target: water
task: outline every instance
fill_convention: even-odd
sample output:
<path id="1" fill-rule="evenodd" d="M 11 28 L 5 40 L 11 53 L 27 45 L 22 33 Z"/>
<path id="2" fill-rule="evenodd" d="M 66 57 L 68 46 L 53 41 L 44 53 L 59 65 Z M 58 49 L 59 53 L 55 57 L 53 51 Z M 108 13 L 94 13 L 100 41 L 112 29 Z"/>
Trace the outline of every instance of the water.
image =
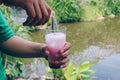
<path id="1" fill-rule="evenodd" d="M 45 76 L 46 73 L 46 67 L 42 59 L 34 58 L 33 61 L 30 64 L 27 64 L 23 66 L 23 73 L 20 75 L 26 79 L 28 80 L 37 80 L 37 79 L 40 79 L 41 80 L 40 78 Z M 43 79 L 42 80 L 43 80 Z"/>
<path id="2" fill-rule="evenodd" d="M 11 8 L 12 12 L 12 13 L 10 17 L 15 23 L 20 23 L 18 24 L 23 23 L 26 21 L 26 20 L 28 16 L 25 10 L 19 7 L 13 7 Z"/>
<path id="3" fill-rule="evenodd" d="M 91 68 L 97 70 L 97 72 L 92 76 L 96 76 L 97 77 L 93 79 L 96 80 L 120 80 L 120 66 L 119 68 L 120 64 L 119 61 L 120 63 L 120 54 L 115 54 L 111 56 L 106 58 L 103 60 L 101 60 L 94 66 Z"/>
<path id="4" fill-rule="evenodd" d="M 76 65 L 80 64 L 87 60 L 92 61 L 97 60 L 101 60 L 96 65 L 92 67 L 92 69 L 96 69 L 98 71 L 92 76 L 96 76 L 97 77 L 93 80 L 119 80 L 120 76 L 120 63 L 119 65 L 120 59 L 120 54 L 119 56 L 120 50 L 120 17 L 117 17 L 113 19 L 106 19 L 102 21 L 88 22 L 69 23 L 67 24 L 59 24 L 62 26 L 66 26 L 67 30 L 66 35 L 67 33 L 67 41 L 71 43 L 72 44 L 71 53 L 73 55 L 71 58 Z M 40 31 L 32 33 L 31 35 L 34 41 L 39 42 L 45 42 L 45 40 L 44 31 L 40 30 Z"/>

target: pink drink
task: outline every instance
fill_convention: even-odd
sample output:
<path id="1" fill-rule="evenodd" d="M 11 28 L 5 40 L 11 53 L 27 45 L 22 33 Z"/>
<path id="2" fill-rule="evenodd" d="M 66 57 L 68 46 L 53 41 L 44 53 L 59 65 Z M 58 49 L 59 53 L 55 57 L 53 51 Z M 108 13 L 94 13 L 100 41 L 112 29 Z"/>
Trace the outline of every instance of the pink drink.
<path id="1" fill-rule="evenodd" d="M 46 40 L 46 43 L 51 54 L 52 55 L 60 53 L 59 52 L 64 46 L 66 42 L 66 37 L 65 33 L 59 32 L 52 32 L 54 33 L 50 33 L 45 36 Z"/>

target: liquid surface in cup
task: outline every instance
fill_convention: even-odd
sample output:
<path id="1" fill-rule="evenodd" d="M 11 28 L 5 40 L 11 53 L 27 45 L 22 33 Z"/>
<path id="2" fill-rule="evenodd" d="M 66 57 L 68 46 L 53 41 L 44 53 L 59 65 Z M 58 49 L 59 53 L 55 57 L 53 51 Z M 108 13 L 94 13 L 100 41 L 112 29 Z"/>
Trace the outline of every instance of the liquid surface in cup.
<path id="1" fill-rule="evenodd" d="M 64 47 L 66 40 L 66 35 L 64 33 L 60 32 L 52 32 L 54 33 L 50 33 L 45 36 L 46 40 L 46 43 L 49 50 L 51 54 L 55 54 L 59 53 L 60 50 Z"/>

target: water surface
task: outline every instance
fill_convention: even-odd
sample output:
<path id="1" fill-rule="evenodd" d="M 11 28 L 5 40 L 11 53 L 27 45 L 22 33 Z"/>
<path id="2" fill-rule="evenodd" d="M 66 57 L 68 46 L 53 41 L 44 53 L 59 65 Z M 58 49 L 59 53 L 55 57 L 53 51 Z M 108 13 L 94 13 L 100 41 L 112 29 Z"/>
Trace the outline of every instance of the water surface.
<path id="1" fill-rule="evenodd" d="M 106 19 L 102 21 L 86 22 L 70 23 L 64 24 L 60 24 L 61 26 L 65 26 L 67 29 L 67 41 L 71 43 L 72 44 L 71 53 L 73 55 L 72 58 L 73 59 L 75 64 L 80 64 L 85 61 L 88 60 L 92 61 L 96 60 L 100 60 L 94 67 L 93 65 L 93 69 L 96 69 L 97 72 L 93 75 L 97 77 L 98 78 L 94 80 L 119 80 L 120 76 L 120 59 L 120 55 L 116 55 L 114 54 L 119 54 L 120 52 L 120 17 L 117 17 L 113 19 Z M 45 42 L 44 36 L 44 32 L 45 31 L 41 30 L 40 31 L 32 33 L 31 35 L 34 41 L 39 42 Z M 84 56 L 81 56 L 81 54 L 84 54 Z"/>

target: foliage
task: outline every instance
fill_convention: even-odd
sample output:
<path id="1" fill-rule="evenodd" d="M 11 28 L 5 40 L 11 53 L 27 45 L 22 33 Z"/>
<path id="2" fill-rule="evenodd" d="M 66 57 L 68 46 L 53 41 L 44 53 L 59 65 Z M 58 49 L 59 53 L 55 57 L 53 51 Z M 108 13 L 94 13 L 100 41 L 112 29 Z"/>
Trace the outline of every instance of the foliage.
<path id="1" fill-rule="evenodd" d="M 78 0 L 47 0 L 47 1 L 55 12 L 56 16 L 57 16 L 57 20 L 60 22 L 67 22 L 80 21 L 80 19 L 81 13 L 80 15 L 81 11 L 81 8 L 79 3 Z"/>
<path id="2" fill-rule="evenodd" d="M 99 8 L 99 10 L 103 12 L 103 15 L 106 15 L 115 14 L 117 14 L 115 15 L 120 14 L 120 0 L 91 0 L 90 4 Z"/>
<path id="3" fill-rule="evenodd" d="M 52 71 L 55 79 L 56 78 L 60 78 L 58 79 L 62 78 L 62 80 L 64 79 L 64 74 L 63 76 L 64 73 L 62 69 L 52 69 Z"/>
<path id="4" fill-rule="evenodd" d="M 95 20 L 99 17 L 102 17 L 102 14 L 97 7 L 88 5 L 83 7 L 82 6 L 83 14 L 81 17 L 81 20 L 84 21 L 91 21 Z M 89 14 L 88 15 L 88 13 L 89 13 Z"/>
<path id="5" fill-rule="evenodd" d="M 97 63 L 95 62 L 84 62 L 84 63 L 80 65 L 79 65 L 77 68 L 74 64 L 70 63 L 65 70 L 64 75 L 66 79 L 67 80 L 92 80 L 91 75 L 92 74 L 96 71 L 92 70 L 90 70 L 90 67 L 94 65 L 95 64 Z"/>
<path id="6" fill-rule="evenodd" d="M 90 69 L 91 67 L 92 66 L 96 64 L 98 62 L 87 62 L 89 61 L 85 62 L 82 64 L 78 66 L 74 65 L 73 63 L 69 62 L 68 66 L 64 69 L 53 69 L 52 68 L 54 77 L 56 77 L 60 80 L 92 80 L 91 74 L 92 75 L 95 71 Z"/>
<path id="7" fill-rule="evenodd" d="M 7 59 L 12 57 L 6 56 L 6 57 L 5 60 L 6 58 L 5 62 L 5 66 L 4 66 L 6 70 L 6 74 L 12 77 L 17 77 L 21 75 L 23 69 L 22 68 L 23 64 L 21 59 L 16 59 L 15 62 L 13 58 L 13 60 L 10 59 L 12 61 L 8 61 L 9 59 Z"/>
<path id="8" fill-rule="evenodd" d="M 60 22 L 69 22 L 84 21 L 88 21 L 95 20 L 99 17 L 106 16 L 113 14 L 118 15 L 120 14 L 120 0 L 47 0 L 47 1 L 51 7 L 55 12 L 57 17 L 57 20 Z"/>

